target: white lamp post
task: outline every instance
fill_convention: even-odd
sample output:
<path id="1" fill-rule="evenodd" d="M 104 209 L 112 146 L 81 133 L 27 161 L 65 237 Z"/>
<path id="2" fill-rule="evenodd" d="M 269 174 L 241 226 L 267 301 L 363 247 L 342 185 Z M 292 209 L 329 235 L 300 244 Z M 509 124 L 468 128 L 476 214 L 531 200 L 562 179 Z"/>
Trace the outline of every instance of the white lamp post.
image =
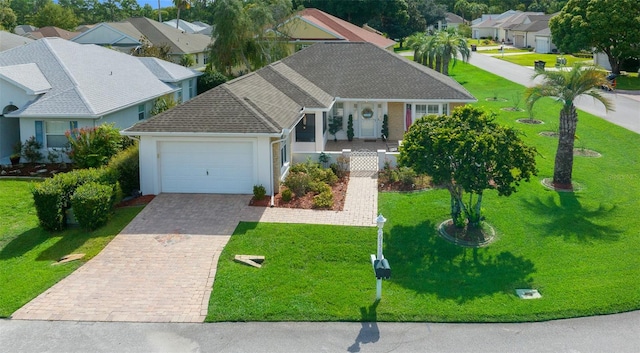
<path id="1" fill-rule="evenodd" d="M 376 220 L 378 229 L 377 240 L 377 251 L 376 260 L 381 261 L 384 259 L 383 252 L 382 254 L 383 248 L 383 229 L 386 219 L 380 213 Z M 381 299 L 382 287 L 382 278 L 377 278 L 376 289 L 376 299 L 379 300 Z"/>

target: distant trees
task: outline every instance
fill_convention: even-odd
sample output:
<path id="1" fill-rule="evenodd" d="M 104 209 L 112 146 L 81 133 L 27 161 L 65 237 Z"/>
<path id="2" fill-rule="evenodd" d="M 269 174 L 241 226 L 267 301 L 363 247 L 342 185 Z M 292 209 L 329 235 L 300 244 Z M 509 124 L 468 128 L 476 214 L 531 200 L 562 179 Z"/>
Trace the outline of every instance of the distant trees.
<path id="1" fill-rule="evenodd" d="M 454 67 L 459 55 L 465 62 L 470 57 L 471 53 L 465 39 L 453 29 L 449 29 L 435 32 L 434 35 L 428 35 L 424 33 L 417 33 L 411 36 L 407 40 L 407 45 L 414 50 L 414 61 L 418 62 L 439 72 L 448 75 L 449 64 L 452 60 Z"/>
<path id="2" fill-rule="evenodd" d="M 62 6 L 51 2 L 46 4 L 43 8 L 40 9 L 33 19 L 33 23 L 36 27 L 55 26 L 66 30 L 73 31 L 78 26 L 79 22 L 73 11 L 69 8 L 62 7 Z"/>
<path id="3" fill-rule="evenodd" d="M 10 7 L 10 0 L 0 0 L 0 29 L 5 29 L 11 31 L 16 25 L 16 21 L 17 17 L 13 10 Z"/>

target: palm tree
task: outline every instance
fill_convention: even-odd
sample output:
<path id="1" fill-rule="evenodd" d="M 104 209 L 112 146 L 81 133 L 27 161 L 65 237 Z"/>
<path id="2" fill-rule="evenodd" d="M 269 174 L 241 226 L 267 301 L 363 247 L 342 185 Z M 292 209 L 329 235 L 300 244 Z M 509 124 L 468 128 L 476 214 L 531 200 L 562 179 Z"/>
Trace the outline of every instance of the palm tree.
<path id="1" fill-rule="evenodd" d="M 547 97 L 555 98 L 563 104 L 560 114 L 559 133 L 559 140 L 555 158 L 553 181 L 554 187 L 568 189 L 572 188 L 573 153 L 575 136 L 578 119 L 576 108 L 574 102 L 580 95 L 588 95 L 601 102 L 607 111 L 613 109 L 612 102 L 598 91 L 600 87 L 609 85 L 604 74 L 592 66 L 586 67 L 578 61 L 569 70 L 553 71 L 538 71 L 533 77 L 543 76 L 543 82 L 527 90 L 525 95 L 529 111 L 540 98 Z"/>
<path id="2" fill-rule="evenodd" d="M 468 60 L 471 54 L 470 50 L 464 37 L 457 33 L 455 29 L 451 28 L 443 31 L 438 31 L 435 35 L 435 41 L 433 44 L 432 48 L 437 56 L 441 56 L 442 64 L 440 72 L 448 76 L 449 63 L 453 60 L 453 67 L 456 63 L 459 55 L 464 61 Z"/>
<path id="3" fill-rule="evenodd" d="M 189 9 L 191 5 L 190 0 L 173 0 L 174 5 L 177 9 L 177 14 L 176 29 L 179 29 L 180 13 L 182 9 Z"/>
<path id="4" fill-rule="evenodd" d="M 454 7 L 454 11 L 461 13 L 461 18 L 462 16 L 464 22 L 465 18 L 465 13 L 469 8 L 470 4 L 467 1 L 463 0 L 459 0 L 455 2 Z"/>

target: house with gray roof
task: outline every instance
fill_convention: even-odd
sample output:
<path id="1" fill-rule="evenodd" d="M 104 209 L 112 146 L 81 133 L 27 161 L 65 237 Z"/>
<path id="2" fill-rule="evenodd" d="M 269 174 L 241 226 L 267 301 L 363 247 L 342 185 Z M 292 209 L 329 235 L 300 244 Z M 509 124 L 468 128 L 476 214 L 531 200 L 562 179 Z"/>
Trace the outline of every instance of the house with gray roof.
<path id="1" fill-rule="evenodd" d="M 196 79 L 201 73 L 178 65 L 153 58 L 139 58 L 94 45 L 83 45 L 58 38 L 45 38 L 0 53 L 0 144 L 0 158 L 7 157 L 11 152 L 11 146 L 18 141 L 24 141 L 33 136 L 44 145 L 43 151 L 46 157 L 48 150 L 64 148 L 66 144 L 65 132 L 73 128 L 92 127 L 105 123 L 113 123 L 119 128 L 126 128 L 141 120 L 146 120 L 157 99 L 167 96 L 174 97 L 177 102 L 188 101 L 196 95 Z"/>
<path id="2" fill-rule="evenodd" d="M 192 55 L 194 59 L 194 69 L 205 68 L 208 58 L 209 47 L 212 38 L 204 34 L 188 33 L 182 30 L 145 17 L 132 17 L 120 22 L 101 23 L 83 32 L 70 40 L 82 44 L 94 44 L 112 47 L 127 53 L 143 44 L 143 37 L 155 46 L 166 45 L 170 48 L 169 54 L 172 62 L 178 63 L 185 54 Z"/>
<path id="3" fill-rule="evenodd" d="M 376 139 L 381 137 L 383 121 L 387 120 L 390 139 L 401 140 L 405 132 L 417 118 L 430 114 L 448 114 L 454 107 L 477 101 L 466 89 L 449 77 L 367 42 L 323 42 L 307 47 L 284 59 L 207 91 L 188 102 L 124 130 L 123 134 L 140 137 L 141 186 L 143 194 L 158 194 L 164 192 L 187 193 L 231 193 L 250 194 L 254 185 L 264 185 L 268 193 L 277 192 L 280 181 L 286 176 L 294 156 L 325 151 L 328 141 L 334 138 L 328 131 L 329 123 L 336 122 L 342 128 L 335 137 L 346 141 L 348 124 L 351 117 L 355 139 Z"/>
<path id="4" fill-rule="evenodd" d="M 0 52 L 19 46 L 21 46 L 33 42 L 33 39 L 22 36 L 5 31 L 0 30 Z"/>

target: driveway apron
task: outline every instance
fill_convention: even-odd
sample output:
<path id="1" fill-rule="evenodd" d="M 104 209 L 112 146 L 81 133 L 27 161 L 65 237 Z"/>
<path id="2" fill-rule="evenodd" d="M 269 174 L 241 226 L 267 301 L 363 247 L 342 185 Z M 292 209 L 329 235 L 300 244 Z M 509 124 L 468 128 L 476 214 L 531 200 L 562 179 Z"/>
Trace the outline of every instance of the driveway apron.
<path id="1" fill-rule="evenodd" d="M 161 322 L 203 322 L 206 316 L 220 253 L 229 240 L 239 221 L 257 221 L 372 226 L 377 210 L 377 187 L 376 178 L 351 178 L 343 212 L 253 207 L 247 206 L 251 197 L 247 195 L 177 194 L 160 194 L 117 236 L 98 255 L 14 313 L 11 319 L 36 320 Z"/>

